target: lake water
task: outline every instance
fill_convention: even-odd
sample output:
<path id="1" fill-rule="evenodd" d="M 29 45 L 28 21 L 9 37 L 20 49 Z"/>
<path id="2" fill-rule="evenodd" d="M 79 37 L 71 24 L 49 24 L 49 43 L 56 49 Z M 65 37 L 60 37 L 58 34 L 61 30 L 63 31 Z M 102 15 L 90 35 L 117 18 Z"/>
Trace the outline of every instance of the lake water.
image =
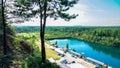
<path id="1" fill-rule="evenodd" d="M 77 51 L 75 52 L 82 54 L 83 56 L 90 57 L 94 59 L 98 60 L 106 64 L 107 65 L 108 65 L 114 68 L 120 68 L 120 48 L 114 47 L 112 47 L 104 45 L 93 43 L 88 42 L 75 39 L 54 39 L 50 40 L 51 43 L 55 43 L 57 40 L 57 43 L 58 47 L 63 48 L 64 47 L 65 49 L 67 42 L 69 45 L 69 49 L 73 50 L 74 49 Z"/>

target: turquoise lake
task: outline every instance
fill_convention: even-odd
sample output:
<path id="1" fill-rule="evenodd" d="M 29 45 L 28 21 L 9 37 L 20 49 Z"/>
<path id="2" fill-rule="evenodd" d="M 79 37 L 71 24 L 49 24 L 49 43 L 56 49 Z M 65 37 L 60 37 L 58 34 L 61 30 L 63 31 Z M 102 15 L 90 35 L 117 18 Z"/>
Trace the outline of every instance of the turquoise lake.
<path id="1" fill-rule="evenodd" d="M 83 56 L 90 57 L 94 59 L 98 60 L 106 64 L 107 65 L 111 66 L 113 68 L 120 68 L 120 48 L 107 46 L 108 45 L 104 45 L 93 43 L 88 42 L 75 39 L 51 39 L 50 41 L 51 43 L 55 43 L 57 40 L 57 43 L 58 47 L 63 48 L 65 48 L 67 43 L 69 44 L 69 49 L 73 50 L 74 48 L 76 52 L 83 55 Z"/>

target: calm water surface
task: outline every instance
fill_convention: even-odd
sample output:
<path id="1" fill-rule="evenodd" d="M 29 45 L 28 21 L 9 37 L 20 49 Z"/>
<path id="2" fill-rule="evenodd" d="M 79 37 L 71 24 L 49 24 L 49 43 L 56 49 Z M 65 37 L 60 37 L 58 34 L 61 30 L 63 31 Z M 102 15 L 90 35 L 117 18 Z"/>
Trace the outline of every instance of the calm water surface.
<path id="1" fill-rule="evenodd" d="M 93 43 L 88 42 L 75 39 L 54 39 L 50 40 L 51 43 L 55 43 L 57 41 L 58 48 L 59 46 L 61 48 L 66 47 L 67 42 L 69 45 L 69 49 L 75 49 L 76 51 L 77 52 L 87 57 L 90 57 L 105 63 L 105 64 L 110 66 L 114 68 L 120 68 L 120 48 L 112 47 L 111 47 L 104 45 Z"/>

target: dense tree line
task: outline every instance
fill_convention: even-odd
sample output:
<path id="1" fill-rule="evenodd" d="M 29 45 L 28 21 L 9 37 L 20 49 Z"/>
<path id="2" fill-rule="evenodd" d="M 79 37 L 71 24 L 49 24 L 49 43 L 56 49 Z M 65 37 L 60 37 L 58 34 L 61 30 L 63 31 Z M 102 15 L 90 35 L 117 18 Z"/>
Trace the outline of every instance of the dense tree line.
<path id="1" fill-rule="evenodd" d="M 45 33 L 46 38 L 51 38 L 66 37 L 76 38 L 78 39 L 88 41 L 97 43 L 104 44 L 112 46 L 120 47 L 120 27 L 82 27 L 78 26 L 74 27 L 67 27 L 69 26 L 63 27 L 57 27 L 59 26 L 55 27 L 49 27 L 51 26 L 47 27 L 46 28 L 46 35 Z M 39 32 L 39 30 L 37 26 L 32 26 L 26 27 L 28 26 L 24 26 L 20 27 L 17 27 L 16 30 L 18 32 Z"/>

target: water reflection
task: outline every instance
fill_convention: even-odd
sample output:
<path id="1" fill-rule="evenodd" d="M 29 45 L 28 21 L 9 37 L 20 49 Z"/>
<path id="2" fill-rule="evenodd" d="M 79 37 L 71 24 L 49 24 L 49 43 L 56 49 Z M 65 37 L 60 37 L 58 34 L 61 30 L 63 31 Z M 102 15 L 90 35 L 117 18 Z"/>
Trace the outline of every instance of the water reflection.
<path id="1" fill-rule="evenodd" d="M 88 42 L 87 42 L 89 45 L 91 47 L 95 50 L 99 52 L 102 52 L 112 56 L 112 57 L 120 59 L 120 48 L 108 46 L 106 45 L 96 44 Z"/>

